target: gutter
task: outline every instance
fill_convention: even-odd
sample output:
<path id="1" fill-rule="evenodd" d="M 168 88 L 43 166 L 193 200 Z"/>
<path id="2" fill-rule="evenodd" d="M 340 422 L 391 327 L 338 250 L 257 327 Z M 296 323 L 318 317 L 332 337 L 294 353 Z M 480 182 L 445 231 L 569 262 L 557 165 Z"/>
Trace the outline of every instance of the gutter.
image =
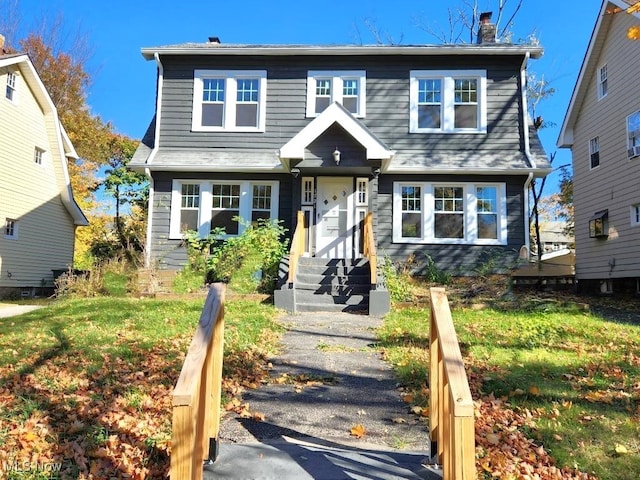
<path id="1" fill-rule="evenodd" d="M 161 118 L 161 105 L 163 81 L 163 68 L 158 51 L 154 55 L 158 68 L 157 96 L 156 103 L 156 118 L 154 138 L 154 145 L 152 151 L 147 159 L 144 171 L 150 183 L 149 190 L 148 219 L 147 224 L 145 258 L 145 264 L 148 269 L 151 265 L 151 240 L 153 215 L 154 193 L 154 182 L 149 165 L 153 160 L 157 153 L 159 148 L 160 124 Z"/>
<path id="2" fill-rule="evenodd" d="M 523 193 L 524 197 L 524 224 L 525 244 L 527 252 L 531 252 L 530 243 L 529 201 L 529 189 L 534 176 L 534 171 L 536 168 L 536 163 L 530 150 L 529 123 L 526 89 L 526 66 L 530 57 L 529 52 L 526 52 L 520 69 L 522 90 L 521 91 L 522 100 L 523 122 L 524 153 L 529 162 L 532 169 L 529 173 L 524 185 Z"/>

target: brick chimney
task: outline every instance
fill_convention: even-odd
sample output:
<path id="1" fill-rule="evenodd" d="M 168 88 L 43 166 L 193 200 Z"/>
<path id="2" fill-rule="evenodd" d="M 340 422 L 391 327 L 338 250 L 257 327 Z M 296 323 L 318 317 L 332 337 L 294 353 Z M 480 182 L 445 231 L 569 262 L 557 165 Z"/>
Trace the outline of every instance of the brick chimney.
<path id="1" fill-rule="evenodd" d="M 496 25 L 491 23 L 492 12 L 483 12 L 480 16 L 480 23 L 478 33 L 477 44 L 491 44 L 496 43 Z"/>

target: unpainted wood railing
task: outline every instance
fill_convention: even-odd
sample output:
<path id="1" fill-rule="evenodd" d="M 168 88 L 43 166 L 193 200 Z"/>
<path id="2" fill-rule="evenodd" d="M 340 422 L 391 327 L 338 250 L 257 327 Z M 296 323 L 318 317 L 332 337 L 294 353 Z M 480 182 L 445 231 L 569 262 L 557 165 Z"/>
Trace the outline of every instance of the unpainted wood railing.
<path id="1" fill-rule="evenodd" d="M 218 435 L 219 431 L 224 335 L 224 305 L 225 287 L 221 284 L 214 284 L 210 289 L 194 336 L 192 340 L 172 395 L 173 415 L 170 472 L 170 478 L 174 480 L 203 479 L 203 461 L 207 459 L 215 461 L 218 451 Z"/>
<path id="2" fill-rule="evenodd" d="M 375 286 L 377 283 L 377 254 L 373 231 L 373 215 L 370 211 L 366 216 L 364 222 L 364 232 L 363 251 L 363 255 L 369 259 L 370 267 L 370 283 Z"/>
<path id="3" fill-rule="evenodd" d="M 444 288 L 431 288 L 430 351 L 429 385 L 430 389 L 430 408 L 429 412 L 432 449 L 432 456 L 437 452 L 437 462 L 443 466 L 443 480 L 471 480 L 476 478 L 475 459 L 475 443 L 474 406 L 446 294 Z"/>
<path id="4" fill-rule="evenodd" d="M 304 213 L 298 210 L 296 228 L 292 239 L 289 258 L 289 264 L 288 281 L 289 285 L 292 285 L 295 279 L 295 274 L 299 258 L 304 254 L 305 248 L 305 236 Z"/>

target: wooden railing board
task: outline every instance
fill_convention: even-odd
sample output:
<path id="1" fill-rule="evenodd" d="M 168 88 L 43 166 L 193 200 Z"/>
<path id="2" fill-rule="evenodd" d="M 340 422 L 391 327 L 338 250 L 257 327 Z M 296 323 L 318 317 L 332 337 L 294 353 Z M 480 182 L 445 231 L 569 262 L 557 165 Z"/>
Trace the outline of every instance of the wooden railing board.
<path id="1" fill-rule="evenodd" d="M 296 228 L 293 235 L 290 249 L 289 262 L 288 282 L 291 286 L 295 280 L 295 274 L 299 258 L 304 254 L 305 248 L 305 235 L 304 214 L 302 211 L 298 211 Z"/>
<path id="2" fill-rule="evenodd" d="M 430 349 L 429 381 L 430 387 L 430 432 L 432 444 L 436 451 L 438 461 L 443 465 L 443 480 L 470 480 L 476 478 L 475 463 L 475 439 L 474 406 L 447 298 L 443 288 L 431 288 Z"/>
<path id="3" fill-rule="evenodd" d="M 200 319 L 172 394 L 173 411 L 171 453 L 170 479 L 203 479 L 202 461 L 208 458 L 216 458 L 219 427 L 223 353 L 224 343 L 224 302 L 225 290 L 223 285 L 215 284 L 209 290 Z M 212 439 L 215 451 L 210 453 Z"/>
<path id="4" fill-rule="evenodd" d="M 370 282 L 373 286 L 377 284 L 377 253 L 375 244 L 375 240 L 373 232 L 373 213 L 369 212 L 366 216 L 364 222 L 364 236 L 363 255 L 369 259 L 370 269 Z"/>

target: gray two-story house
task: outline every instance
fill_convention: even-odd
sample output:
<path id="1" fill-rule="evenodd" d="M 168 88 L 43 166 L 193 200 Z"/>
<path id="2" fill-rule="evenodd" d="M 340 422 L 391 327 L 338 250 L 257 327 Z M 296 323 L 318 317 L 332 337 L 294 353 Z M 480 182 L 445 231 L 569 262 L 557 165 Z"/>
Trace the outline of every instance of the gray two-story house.
<path id="1" fill-rule="evenodd" d="M 471 272 L 488 251 L 498 252 L 504 261 L 516 259 L 522 246 L 529 243 L 527 192 L 533 178 L 546 175 L 551 167 L 530 124 L 526 106 L 526 70 L 529 59 L 542 56 L 541 47 L 508 44 L 374 46 L 226 45 L 211 37 L 210 41 L 141 49 L 144 58 L 158 64 L 157 107 L 153 121 L 130 165 L 147 173 L 152 183 L 146 260 L 165 269 L 178 269 L 186 263 L 186 252 L 180 241 L 185 230 L 192 229 L 206 236 L 214 227 L 224 227 L 229 236 L 241 233 L 244 225 L 233 219 L 238 216 L 250 222 L 262 218 L 279 219 L 292 233 L 299 210 L 305 214 L 307 256 L 350 259 L 362 256 L 361 221 L 372 211 L 378 255 L 401 261 L 414 254 L 418 272 L 428 256 L 442 269 L 461 274 Z"/>

